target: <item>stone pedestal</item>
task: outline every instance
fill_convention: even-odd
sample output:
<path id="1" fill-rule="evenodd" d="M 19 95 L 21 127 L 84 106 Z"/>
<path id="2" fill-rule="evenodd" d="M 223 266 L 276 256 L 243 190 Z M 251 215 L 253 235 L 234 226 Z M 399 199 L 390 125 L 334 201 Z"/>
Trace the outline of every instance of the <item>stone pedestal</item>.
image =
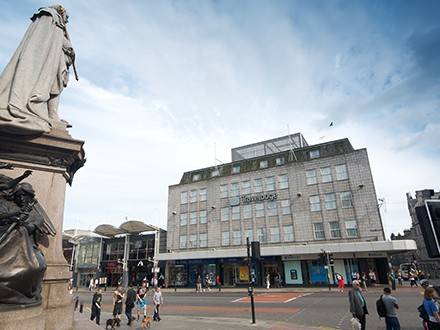
<path id="1" fill-rule="evenodd" d="M 36 197 L 40 204 L 45 210 L 55 227 L 57 232 L 56 237 L 49 237 L 49 244 L 42 247 L 47 263 L 47 268 L 43 283 L 43 301 L 41 306 L 11 311 L 0 311 L 1 329 L 3 325 L 8 329 L 54 329 L 58 330 L 71 329 L 73 321 L 73 311 L 72 298 L 68 291 L 68 282 L 71 277 L 71 273 L 62 252 L 62 239 L 64 204 L 66 184 L 72 182 L 75 171 L 83 165 L 85 160 L 82 146 L 85 142 L 72 139 L 65 131 L 54 131 L 49 134 L 36 137 L 22 137 L 14 135 L 0 134 L 0 161 L 14 165 L 14 170 L 0 170 L 2 174 L 14 177 L 21 175 L 26 170 L 32 170 L 33 174 L 24 181 L 32 185 L 36 193 Z"/>

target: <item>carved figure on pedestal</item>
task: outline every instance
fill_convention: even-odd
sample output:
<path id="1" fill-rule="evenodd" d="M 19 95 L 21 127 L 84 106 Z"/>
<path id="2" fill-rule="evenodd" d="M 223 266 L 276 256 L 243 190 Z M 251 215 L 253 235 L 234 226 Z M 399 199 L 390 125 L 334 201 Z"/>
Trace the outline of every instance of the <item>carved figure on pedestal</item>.
<path id="1" fill-rule="evenodd" d="M 74 64 L 75 54 L 65 27 L 69 19 L 66 11 L 61 5 L 40 8 L 31 18 L 32 22 L 19 46 L 0 77 L 0 132 L 5 132 L 23 135 L 49 133 L 53 126 L 62 126 L 57 111 L 61 92 L 67 86 L 70 66 L 73 66 L 76 79 L 78 79 Z"/>
<path id="2" fill-rule="evenodd" d="M 0 308 L 5 305 L 17 305 L 32 306 L 41 303 L 41 284 L 46 268 L 46 264 L 44 256 L 39 248 L 39 243 L 47 241 L 47 235 L 55 236 L 56 230 L 45 212 L 36 199 L 34 190 L 29 183 L 20 182 L 33 172 L 27 170 L 24 174 L 14 179 L 5 175 L 0 175 L 0 295 Z"/>

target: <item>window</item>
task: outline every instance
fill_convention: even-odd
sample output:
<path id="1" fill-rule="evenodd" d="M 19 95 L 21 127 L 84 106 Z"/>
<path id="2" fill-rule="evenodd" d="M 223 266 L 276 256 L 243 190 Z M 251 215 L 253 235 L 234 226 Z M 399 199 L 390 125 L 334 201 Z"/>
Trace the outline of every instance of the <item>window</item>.
<path id="1" fill-rule="evenodd" d="M 251 186 L 250 181 L 245 181 L 243 182 L 242 183 L 242 189 L 241 193 L 244 195 L 248 195 L 251 194 Z"/>
<path id="2" fill-rule="evenodd" d="M 241 232 L 240 230 L 236 230 L 234 231 L 233 232 L 233 240 L 232 244 L 235 245 L 240 245 L 241 243 Z"/>
<path id="3" fill-rule="evenodd" d="M 182 249 L 186 248 L 187 240 L 187 236 L 180 236 L 180 242 L 179 247 Z"/>
<path id="4" fill-rule="evenodd" d="M 266 243 L 267 241 L 267 233 L 266 228 L 258 228 L 257 231 L 257 237 L 259 242 L 262 243 Z"/>
<path id="5" fill-rule="evenodd" d="M 262 179 L 255 179 L 254 182 L 254 191 L 255 193 L 262 192 L 263 190 L 263 188 Z"/>
<path id="6" fill-rule="evenodd" d="M 253 240 L 253 231 L 251 227 L 250 229 L 246 229 L 245 232 L 245 238 L 249 238 L 249 241 L 252 242 Z"/>
<path id="7" fill-rule="evenodd" d="M 206 201 L 207 199 L 207 189 L 205 188 L 203 188 L 199 190 L 199 200 L 202 201 Z"/>
<path id="8" fill-rule="evenodd" d="M 223 198 L 227 198 L 228 196 L 228 186 L 226 183 L 225 185 L 221 185 L 220 188 L 220 197 Z"/>
<path id="9" fill-rule="evenodd" d="M 307 170 L 306 173 L 306 179 L 307 185 L 317 184 L 316 170 L 314 169 L 311 170 Z"/>
<path id="10" fill-rule="evenodd" d="M 236 206 L 232 207 L 232 220 L 239 220 L 240 218 L 240 206 Z"/>
<path id="11" fill-rule="evenodd" d="M 260 169 L 264 169 L 268 167 L 268 161 L 266 160 L 261 160 L 259 164 Z"/>
<path id="12" fill-rule="evenodd" d="M 201 179 L 201 175 L 199 174 L 194 174 L 192 178 L 192 181 L 199 181 Z"/>
<path id="13" fill-rule="evenodd" d="M 197 190 L 191 190 L 190 193 L 190 203 L 196 202 L 197 200 Z"/>
<path id="14" fill-rule="evenodd" d="M 239 196 L 240 194 L 240 192 L 239 183 L 231 183 L 230 188 L 230 197 Z"/>
<path id="15" fill-rule="evenodd" d="M 197 222 L 197 213 L 195 212 L 190 212 L 190 222 L 188 223 L 192 224 L 196 224 Z"/>
<path id="16" fill-rule="evenodd" d="M 324 227 L 323 223 L 314 223 L 313 226 L 314 234 L 314 238 L 317 239 L 325 239 Z"/>
<path id="17" fill-rule="evenodd" d="M 274 177 L 267 177 L 269 178 L 265 178 L 265 185 L 266 191 L 276 190 L 275 189 L 275 182 Z"/>
<path id="18" fill-rule="evenodd" d="M 225 231 L 223 232 L 222 233 L 222 246 L 226 246 L 230 244 L 229 239 L 230 239 L 230 235 L 229 231 Z"/>
<path id="19" fill-rule="evenodd" d="M 288 178 L 287 174 L 283 174 L 285 175 L 279 175 L 278 178 L 278 185 L 279 189 L 284 189 L 288 188 Z"/>
<path id="20" fill-rule="evenodd" d="M 332 178 L 331 167 L 320 168 L 321 174 L 321 181 L 324 183 L 333 181 L 332 180 Z"/>
<path id="21" fill-rule="evenodd" d="M 181 226 L 186 225 L 187 225 L 187 213 L 183 213 L 181 214 L 180 215 L 180 224 Z"/>
<path id="22" fill-rule="evenodd" d="M 280 240 L 280 234 L 279 227 L 274 227 L 270 228 L 270 241 L 274 243 L 279 242 Z"/>
<path id="23" fill-rule="evenodd" d="M 280 204 L 281 204 L 281 209 L 282 215 L 286 215 L 291 213 L 290 204 L 290 200 L 282 200 Z"/>
<path id="24" fill-rule="evenodd" d="M 284 226 L 283 228 L 284 240 L 285 242 L 289 242 L 294 241 L 294 237 L 293 226 L 289 225 L 290 226 Z"/>
<path id="25" fill-rule="evenodd" d="M 277 157 L 276 160 L 276 165 L 279 166 L 284 165 L 285 163 L 285 158 L 283 157 Z"/>
<path id="26" fill-rule="evenodd" d="M 181 202 L 181 204 L 185 204 L 188 203 L 188 194 L 185 190 L 185 192 L 181 192 L 180 196 Z"/>
<path id="27" fill-rule="evenodd" d="M 273 216 L 277 215 L 277 202 L 275 201 L 268 201 L 267 204 L 267 215 L 269 216 Z"/>
<path id="28" fill-rule="evenodd" d="M 264 203 L 258 203 L 256 204 L 255 205 L 256 215 L 254 216 L 259 217 L 264 217 L 265 214 L 264 209 Z"/>
<path id="29" fill-rule="evenodd" d="M 336 194 L 334 193 L 328 193 L 324 195 L 325 202 L 325 206 L 326 210 L 331 210 L 336 209 Z"/>
<path id="30" fill-rule="evenodd" d="M 207 211 L 205 210 L 201 211 L 199 213 L 199 220 L 201 224 L 207 223 Z"/>
<path id="31" fill-rule="evenodd" d="M 195 234 L 191 234 L 189 237 L 188 247 L 191 248 L 196 248 L 197 246 L 197 235 Z"/>
<path id="32" fill-rule="evenodd" d="M 207 247 L 208 239 L 208 234 L 206 233 L 200 233 L 199 236 L 199 247 Z"/>
<path id="33" fill-rule="evenodd" d="M 346 192 L 341 192 L 340 195 L 341 202 L 342 206 L 342 208 L 351 208 L 353 207 L 352 200 L 352 195 L 350 191 Z"/>
<path id="34" fill-rule="evenodd" d="M 244 205 L 243 208 L 243 218 L 246 219 L 252 218 L 252 205 Z"/>
<path id="35" fill-rule="evenodd" d="M 320 211 L 321 209 L 320 204 L 320 200 L 318 195 L 314 195 L 316 196 L 311 196 L 309 197 L 310 207 L 310 211 L 314 212 L 316 211 Z"/>
<path id="36" fill-rule="evenodd" d="M 218 169 L 214 169 L 211 173 L 211 177 L 216 177 L 220 175 L 220 174 Z"/>
<path id="37" fill-rule="evenodd" d="M 229 219 L 229 207 L 223 207 L 225 208 L 221 208 L 221 221 L 228 221 Z"/>
<path id="38" fill-rule="evenodd" d="M 237 165 L 233 165 L 232 168 L 232 174 L 236 174 L 240 173 L 240 166 L 238 163 Z"/>
<path id="39" fill-rule="evenodd" d="M 348 220 L 350 221 L 345 221 L 345 225 L 348 237 L 358 237 L 358 229 L 356 220 Z"/>
<path id="40" fill-rule="evenodd" d="M 341 232 L 339 222 L 329 222 L 330 229 L 330 233 L 332 238 L 341 238 Z"/>
<path id="41" fill-rule="evenodd" d="M 317 148 L 316 150 L 313 150 L 309 152 L 310 158 L 312 159 L 321 157 L 320 156 L 320 152 Z"/>
<path id="42" fill-rule="evenodd" d="M 347 168 L 345 164 L 343 164 L 335 167 L 336 175 L 336 180 L 343 180 L 348 179 L 348 175 Z"/>

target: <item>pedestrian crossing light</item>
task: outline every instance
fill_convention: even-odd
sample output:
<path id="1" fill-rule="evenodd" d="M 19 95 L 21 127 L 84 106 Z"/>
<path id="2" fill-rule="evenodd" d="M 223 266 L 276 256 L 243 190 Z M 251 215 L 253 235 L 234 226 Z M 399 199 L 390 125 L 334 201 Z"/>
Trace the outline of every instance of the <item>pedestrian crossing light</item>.
<path id="1" fill-rule="evenodd" d="M 328 256 L 329 265 L 334 265 L 334 260 L 333 253 L 329 253 Z"/>

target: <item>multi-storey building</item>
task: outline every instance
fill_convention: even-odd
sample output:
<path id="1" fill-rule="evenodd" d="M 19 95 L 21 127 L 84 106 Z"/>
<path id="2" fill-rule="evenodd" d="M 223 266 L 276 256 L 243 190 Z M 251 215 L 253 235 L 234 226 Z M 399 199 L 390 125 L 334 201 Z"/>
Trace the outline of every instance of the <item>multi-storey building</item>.
<path id="1" fill-rule="evenodd" d="M 319 263 L 318 255 L 323 250 L 333 253 L 335 261 L 328 274 L 332 283 L 336 272 L 349 279 L 352 272 L 365 272 L 372 269 L 377 272 L 380 281 L 385 282 L 388 269 L 387 254 L 393 251 L 416 249 L 413 241 L 385 241 L 374 185 L 366 149 L 354 149 L 347 138 L 340 140 L 309 146 L 300 133 L 232 149 L 232 163 L 185 172 L 179 184 L 169 186 L 167 254 L 159 254 L 158 259 L 167 261 L 166 276 L 170 285 L 193 285 L 197 275 L 219 278 L 223 285 L 235 285 L 248 282 L 248 270 L 246 266 L 246 238 L 259 241 L 261 245 L 262 261 L 253 264 L 252 268 L 260 285 L 264 276 L 279 277 L 287 284 L 326 284 L 327 277 L 324 265 Z"/>

